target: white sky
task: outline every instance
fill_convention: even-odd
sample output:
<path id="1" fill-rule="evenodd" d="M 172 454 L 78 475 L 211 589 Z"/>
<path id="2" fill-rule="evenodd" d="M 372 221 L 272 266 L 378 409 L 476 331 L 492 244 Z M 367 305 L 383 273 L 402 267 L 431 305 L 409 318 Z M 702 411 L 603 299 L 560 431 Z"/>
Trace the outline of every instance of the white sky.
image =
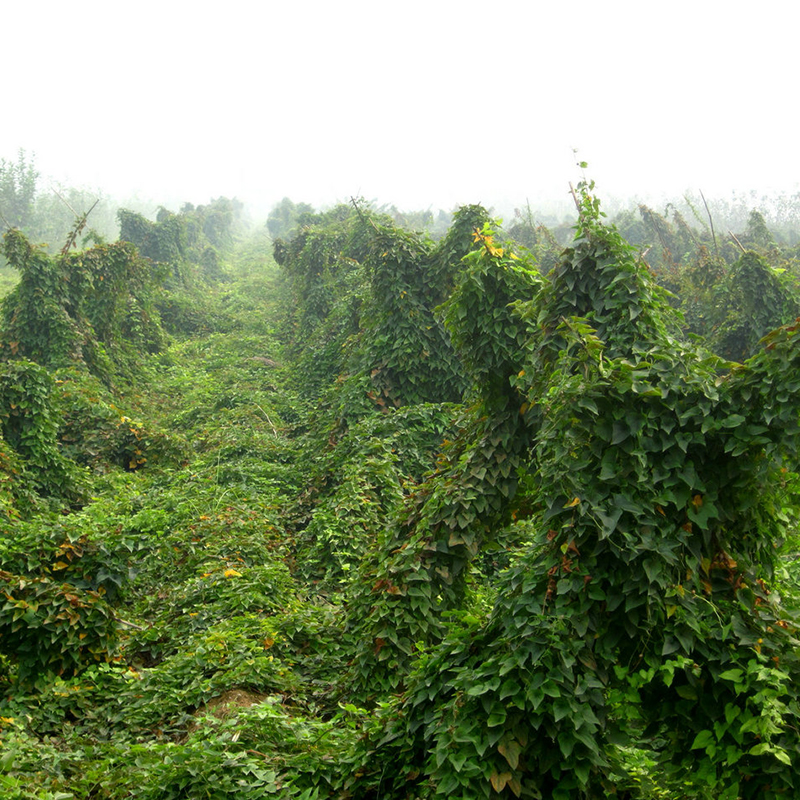
<path id="1" fill-rule="evenodd" d="M 527 0 L 382 0 L 247 0 L 136 0 L 20 0 L 0 16 L 0 71 L 3 109 L 0 115 L 0 157 L 13 160 L 19 147 L 35 154 L 39 170 L 66 183 L 95 187 L 120 198 L 138 194 L 166 203 L 201 202 L 223 194 L 268 207 L 283 196 L 320 205 L 359 195 L 411 209 L 479 202 L 501 208 L 565 195 L 569 181 L 580 179 L 573 147 L 604 195 L 679 195 L 689 190 L 722 197 L 734 190 L 790 190 L 800 182 L 797 44 L 800 4 L 787 0 L 752 3 L 672 0 L 668 3 L 620 0 Z"/>

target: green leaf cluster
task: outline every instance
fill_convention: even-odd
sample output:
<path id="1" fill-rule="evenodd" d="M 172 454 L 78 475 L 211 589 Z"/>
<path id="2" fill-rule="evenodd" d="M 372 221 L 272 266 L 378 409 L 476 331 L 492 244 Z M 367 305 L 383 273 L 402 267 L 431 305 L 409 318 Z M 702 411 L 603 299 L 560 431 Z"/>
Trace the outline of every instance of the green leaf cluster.
<path id="1" fill-rule="evenodd" d="M 798 694 L 792 683 L 798 667 L 796 625 L 769 588 L 778 543 L 784 533 L 782 457 L 796 458 L 796 325 L 779 330 L 748 365 L 725 376 L 723 362 L 679 338 L 680 321 L 629 246 L 603 221 L 591 185 L 580 186 L 581 217 L 575 240 L 534 300 L 517 307 L 531 324 L 524 369 L 513 385 L 526 396 L 529 442 L 521 460 L 537 485 L 533 543 L 501 578 L 494 609 L 486 622 L 451 634 L 409 676 L 384 740 L 370 745 L 370 754 L 387 796 L 406 797 L 409 778 L 423 796 L 493 797 L 509 792 L 520 797 L 608 797 L 635 777 L 620 775 L 620 753 L 633 744 L 644 745 L 669 782 L 692 796 L 779 797 L 798 788 Z M 415 527 L 395 552 L 411 548 L 430 611 L 443 596 L 440 586 L 422 570 L 430 557 L 414 547 L 421 530 Z M 395 578 L 397 618 L 416 602 Z"/>

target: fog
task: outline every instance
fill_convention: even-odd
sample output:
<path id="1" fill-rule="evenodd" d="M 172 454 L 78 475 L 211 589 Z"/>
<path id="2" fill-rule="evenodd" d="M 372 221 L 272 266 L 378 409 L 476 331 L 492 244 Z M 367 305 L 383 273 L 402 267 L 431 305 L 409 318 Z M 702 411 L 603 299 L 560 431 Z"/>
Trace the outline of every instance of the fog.
<path id="1" fill-rule="evenodd" d="M 244 2 L 237 0 L 215 5 L 184 2 L 29 2 L 4 10 L 0 65 L 4 79 L 0 157 L 14 158 L 19 147 L 34 155 L 39 172 L 60 183 L 93 187 L 120 198 L 154 198 L 158 203 L 204 202 L 215 196 L 239 197 L 261 215 L 284 196 L 321 206 L 356 195 L 406 208 L 447 208 L 470 201 L 505 210 L 522 204 L 565 203 L 569 182 L 581 178 L 575 161 L 585 160 L 602 196 L 657 198 L 701 190 L 710 198 L 738 192 L 794 191 L 799 177 L 794 115 L 795 35 L 800 9 L 784 2 L 762 2 L 739 15 L 723 2 L 648 4 L 637 2 L 460 2 Z"/>

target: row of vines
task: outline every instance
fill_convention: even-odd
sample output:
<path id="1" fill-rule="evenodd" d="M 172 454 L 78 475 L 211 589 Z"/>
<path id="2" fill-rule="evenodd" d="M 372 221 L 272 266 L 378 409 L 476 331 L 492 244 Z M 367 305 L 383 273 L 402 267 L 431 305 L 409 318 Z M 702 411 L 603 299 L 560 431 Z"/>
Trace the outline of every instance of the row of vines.
<path id="1" fill-rule="evenodd" d="M 284 200 L 261 235 L 237 236 L 237 204 L 225 200 L 156 217 L 120 212 L 120 242 L 77 247 L 88 221 L 81 217 L 61 253 L 46 253 L 14 228 L 4 236 L 4 257 L 20 276 L 0 310 L 0 787 L 14 800 L 256 798 L 421 800 L 425 798 L 781 798 L 800 792 L 800 655 L 797 631 L 798 436 L 800 271 L 794 246 L 777 242 L 759 213 L 723 241 L 710 225 L 689 225 L 674 208 L 661 215 L 644 206 L 608 223 L 590 181 L 574 191 L 578 219 L 567 239 L 522 213 L 505 229 L 480 206 L 463 206 L 434 238 L 358 201 L 322 212 Z"/>

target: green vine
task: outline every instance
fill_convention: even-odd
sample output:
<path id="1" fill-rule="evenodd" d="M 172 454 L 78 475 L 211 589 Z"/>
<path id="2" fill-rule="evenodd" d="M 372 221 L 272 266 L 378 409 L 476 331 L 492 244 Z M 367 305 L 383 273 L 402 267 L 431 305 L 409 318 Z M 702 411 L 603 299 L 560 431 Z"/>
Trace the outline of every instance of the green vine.
<path id="1" fill-rule="evenodd" d="M 536 325 L 524 371 L 513 383 L 528 399 L 526 430 L 535 432 L 524 458 L 540 489 L 533 544 L 502 577 L 494 610 L 485 625 L 475 621 L 418 662 L 381 742 L 366 745 L 363 787 L 378 779 L 385 797 L 431 797 L 597 798 L 637 795 L 635 775 L 626 771 L 624 753 L 640 747 L 660 766 L 666 782 L 689 796 L 777 798 L 797 791 L 800 713 L 796 627 L 769 588 L 777 544 L 783 535 L 781 457 L 797 458 L 797 325 L 779 331 L 751 363 L 720 379 L 721 361 L 676 337 L 681 322 L 618 233 L 604 224 L 591 184 L 581 184 L 578 234 L 536 299 L 520 307 L 521 314 Z"/>

